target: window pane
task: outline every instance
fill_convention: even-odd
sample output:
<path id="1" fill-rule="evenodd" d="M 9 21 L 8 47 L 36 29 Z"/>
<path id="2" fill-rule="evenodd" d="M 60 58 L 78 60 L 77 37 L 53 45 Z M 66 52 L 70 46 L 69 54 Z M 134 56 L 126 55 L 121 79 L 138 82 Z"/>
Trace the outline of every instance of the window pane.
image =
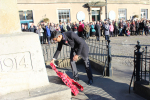
<path id="1" fill-rule="evenodd" d="M 27 10 L 26 15 L 27 20 L 33 20 L 33 15 L 32 10 Z"/>
<path id="2" fill-rule="evenodd" d="M 61 16 L 59 14 L 59 19 L 61 19 Z"/>
<path id="3" fill-rule="evenodd" d="M 61 21 L 62 22 L 66 22 L 71 19 L 70 18 L 69 10 L 65 9 L 67 10 L 58 10 L 58 14 L 59 22 Z"/>
<path id="4" fill-rule="evenodd" d="M 67 10 L 67 14 L 69 15 L 69 10 Z"/>
<path id="5" fill-rule="evenodd" d="M 148 16 L 148 9 L 141 9 L 141 18 L 146 18 L 147 20 Z"/>
<path id="6" fill-rule="evenodd" d="M 118 9 L 118 16 L 119 14 L 118 20 L 122 19 L 125 20 L 126 20 L 126 18 L 127 14 L 126 16 L 127 12 L 126 14 L 127 10 L 125 9 Z"/>
<path id="7" fill-rule="evenodd" d="M 19 14 L 20 20 L 25 20 L 25 15 L 23 11 L 19 11 Z"/>
<path id="8" fill-rule="evenodd" d="M 64 11 L 64 14 L 66 14 L 66 11 Z"/>

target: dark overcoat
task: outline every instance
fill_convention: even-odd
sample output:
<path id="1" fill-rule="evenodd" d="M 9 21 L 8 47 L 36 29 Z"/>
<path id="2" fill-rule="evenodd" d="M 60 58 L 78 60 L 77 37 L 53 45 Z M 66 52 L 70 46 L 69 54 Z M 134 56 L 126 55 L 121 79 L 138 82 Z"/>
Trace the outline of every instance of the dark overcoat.
<path id="1" fill-rule="evenodd" d="M 95 27 L 96 32 L 96 36 L 100 36 L 100 25 L 96 24 Z"/>
<path id="2" fill-rule="evenodd" d="M 81 56 L 83 59 L 88 57 L 89 49 L 88 45 L 86 43 L 82 38 L 78 37 L 78 35 L 71 31 L 67 31 L 69 32 L 64 32 L 63 34 L 64 38 L 63 36 L 64 39 L 59 42 L 58 41 L 58 46 L 53 58 L 57 59 L 58 56 L 61 50 L 63 45 L 65 45 L 70 46 L 72 50 L 74 50 L 76 54 Z"/>

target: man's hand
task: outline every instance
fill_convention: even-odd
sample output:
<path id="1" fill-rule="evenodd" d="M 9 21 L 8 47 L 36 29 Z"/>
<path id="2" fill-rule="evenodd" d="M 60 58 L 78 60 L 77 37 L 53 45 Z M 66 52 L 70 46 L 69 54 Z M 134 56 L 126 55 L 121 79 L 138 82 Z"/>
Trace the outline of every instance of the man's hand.
<path id="1" fill-rule="evenodd" d="M 75 55 L 73 58 L 74 61 L 77 61 L 78 59 L 78 55 Z"/>
<path id="2" fill-rule="evenodd" d="M 54 59 L 49 62 L 52 63 L 53 63 L 54 65 Z"/>

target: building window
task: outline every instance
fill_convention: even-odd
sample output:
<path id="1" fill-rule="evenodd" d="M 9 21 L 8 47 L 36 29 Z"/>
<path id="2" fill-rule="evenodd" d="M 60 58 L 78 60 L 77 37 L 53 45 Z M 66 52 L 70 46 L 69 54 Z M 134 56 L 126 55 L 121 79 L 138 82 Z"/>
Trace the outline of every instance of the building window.
<path id="1" fill-rule="evenodd" d="M 92 10 L 92 21 L 99 21 L 100 19 L 100 10 Z"/>
<path id="2" fill-rule="evenodd" d="M 126 18 L 127 14 L 127 9 L 119 9 L 118 12 L 118 20 L 119 20 L 123 19 L 121 20 L 127 20 L 127 16 Z"/>
<path id="3" fill-rule="evenodd" d="M 27 26 L 29 28 L 31 23 L 33 23 L 33 14 L 32 10 L 20 10 L 19 12 L 20 22 L 21 26 L 23 24 Z"/>
<path id="4" fill-rule="evenodd" d="M 70 16 L 70 10 L 68 9 L 64 9 L 62 10 L 58 10 L 58 18 L 59 22 L 67 22 L 71 21 Z"/>
<path id="5" fill-rule="evenodd" d="M 32 10 L 28 10 L 24 11 L 19 11 L 20 20 L 33 20 L 33 15 Z"/>
<path id="6" fill-rule="evenodd" d="M 147 20 L 148 16 L 148 9 L 141 9 L 141 18 L 146 18 Z"/>

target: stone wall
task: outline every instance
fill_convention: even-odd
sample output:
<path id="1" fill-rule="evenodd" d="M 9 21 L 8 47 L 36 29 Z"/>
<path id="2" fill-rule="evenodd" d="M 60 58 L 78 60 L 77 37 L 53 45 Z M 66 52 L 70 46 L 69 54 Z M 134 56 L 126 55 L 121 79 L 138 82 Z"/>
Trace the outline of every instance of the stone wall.
<path id="1" fill-rule="evenodd" d="M 119 4 L 117 3 L 122 4 L 150 4 L 150 0 L 107 0 L 108 4 L 112 3 L 115 4 Z"/>
<path id="2" fill-rule="evenodd" d="M 96 2 L 105 2 L 106 0 L 17 0 L 18 3 L 34 3 L 32 4 L 37 3 L 81 3 Z M 116 4 L 120 3 L 125 4 L 150 4 L 150 0 L 107 0 L 107 2 L 110 3 Z"/>
<path id="3" fill-rule="evenodd" d="M 105 0 L 17 0 L 18 3 L 81 3 L 94 2 L 105 2 Z"/>

